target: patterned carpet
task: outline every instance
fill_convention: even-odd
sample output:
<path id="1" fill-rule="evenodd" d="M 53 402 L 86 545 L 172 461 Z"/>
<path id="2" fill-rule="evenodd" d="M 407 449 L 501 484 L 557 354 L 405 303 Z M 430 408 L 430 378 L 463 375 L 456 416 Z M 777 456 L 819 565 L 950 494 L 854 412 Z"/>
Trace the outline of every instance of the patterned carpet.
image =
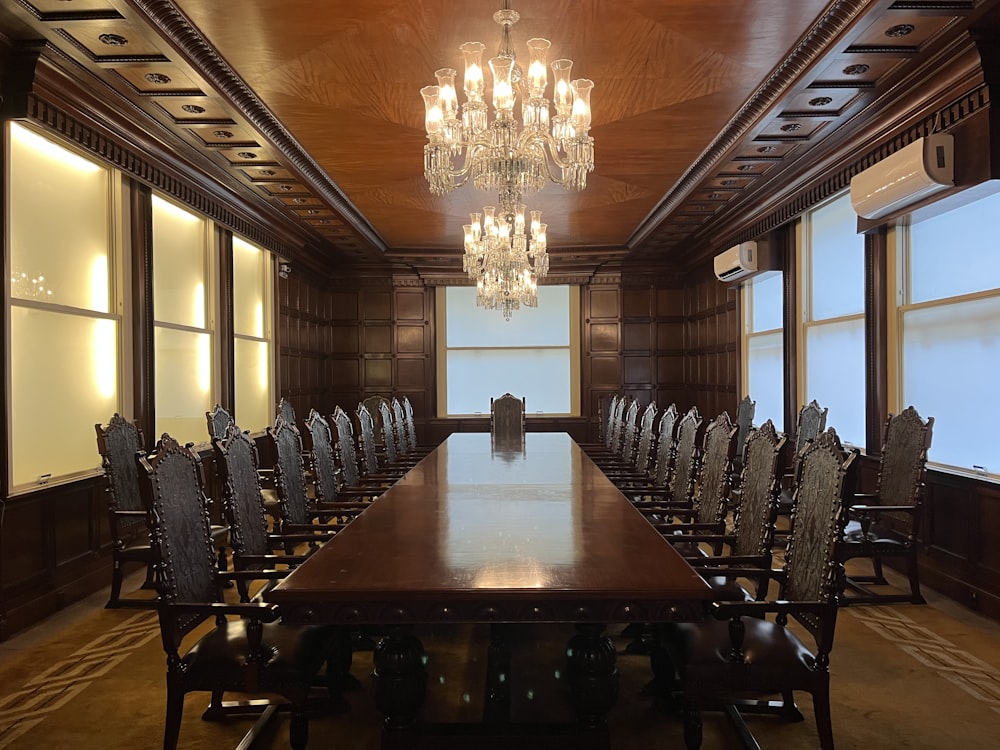
<path id="1" fill-rule="evenodd" d="M 891 748 L 1000 748 L 1000 626 L 931 596 L 928 606 L 851 607 L 841 611 L 832 663 L 833 713 L 836 742 L 839 750 Z M 149 611 L 103 610 L 98 603 L 61 626 L 59 620 L 0 646 L 0 750 L 154 748 L 162 744 L 164 662 L 155 615 Z M 430 721 L 471 720 L 480 715 L 485 652 L 482 628 L 430 628 L 421 633 L 429 656 L 430 688 L 423 716 Z M 571 631 L 553 626 L 530 627 L 516 639 L 514 653 L 513 711 L 515 720 L 568 719 L 560 673 L 563 645 Z M 626 641 L 618 638 L 621 685 L 620 700 L 608 719 L 613 749 L 682 747 L 679 719 L 657 710 L 641 691 L 650 676 L 647 658 L 622 653 Z M 341 750 L 365 750 L 379 747 L 379 716 L 371 700 L 371 653 L 357 652 L 352 672 L 362 680 L 363 689 L 349 694 L 351 713 L 318 718 L 310 723 L 310 748 L 337 746 Z M 206 697 L 188 696 L 180 746 L 184 748 L 234 747 L 250 722 L 214 723 L 199 719 Z M 815 748 L 816 735 L 808 696 L 799 704 L 807 720 L 794 725 L 767 718 L 750 719 L 750 726 L 763 748 Z M 735 736 L 722 716 L 705 715 L 705 749 L 736 747 Z M 287 748 L 287 721 L 279 716 L 255 748 Z"/>

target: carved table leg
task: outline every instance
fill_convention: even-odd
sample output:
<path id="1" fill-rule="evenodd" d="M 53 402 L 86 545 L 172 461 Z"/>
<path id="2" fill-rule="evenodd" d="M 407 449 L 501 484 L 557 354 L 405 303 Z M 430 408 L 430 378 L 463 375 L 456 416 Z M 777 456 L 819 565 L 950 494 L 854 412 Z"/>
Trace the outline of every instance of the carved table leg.
<path id="1" fill-rule="evenodd" d="M 510 720 L 511 689 L 510 684 L 510 664 L 511 660 L 509 636 L 509 626 L 501 623 L 490 624 L 490 639 L 487 662 L 486 691 L 483 718 L 484 722 L 493 724 L 506 723 Z"/>
<path id="2" fill-rule="evenodd" d="M 427 674 L 425 667 L 425 655 L 422 643 L 412 632 L 412 626 L 388 626 L 385 635 L 376 647 L 373 655 L 375 684 L 375 701 L 378 708 L 385 716 L 385 728 L 390 729 L 405 729 L 414 726 L 417 713 L 425 701 Z"/>
<path id="3" fill-rule="evenodd" d="M 615 704 L 618 692 L 619 676 L 616 664 L 615 648 L 611 640 L 604 632 L 604 624 L 578 624 L 576 634 L 571 638 L 567 647 L 567 675 L 572 705 L 582 725 L 588 728 L 597 728 L 605 725 L 605 715 Z"/>

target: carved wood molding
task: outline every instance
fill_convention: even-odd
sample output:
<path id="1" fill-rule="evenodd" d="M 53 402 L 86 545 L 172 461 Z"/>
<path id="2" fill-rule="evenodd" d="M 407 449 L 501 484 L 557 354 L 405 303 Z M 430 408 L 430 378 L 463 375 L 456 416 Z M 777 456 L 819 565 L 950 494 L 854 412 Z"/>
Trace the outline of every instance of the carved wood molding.
<path id="1" fill-rule="evenodd" d="M 685 173 L 673 188 L 629 239 L 627 244 L 631 249 L 642 245 L 702 181 L 725 156 L 788 91 L 801 75 L 827 51 L 829 46 L 876 0 L 843 0 L 834 3 L 826 13 L 803 38 L 801 42 L 764 82 L 716 137 L 702 155 Z"/>
<path id="2" fill-rule="evenodd" d="M 128 4 L 140 11 L 195 69 L 218 91 L 277 149 L 284 155 L 305 183 L 335 209 L 365 241 L 383 254 L 388 247 L 367 221 L 326 174 L 249 87 L 170 0 L 125 0 Z"/>

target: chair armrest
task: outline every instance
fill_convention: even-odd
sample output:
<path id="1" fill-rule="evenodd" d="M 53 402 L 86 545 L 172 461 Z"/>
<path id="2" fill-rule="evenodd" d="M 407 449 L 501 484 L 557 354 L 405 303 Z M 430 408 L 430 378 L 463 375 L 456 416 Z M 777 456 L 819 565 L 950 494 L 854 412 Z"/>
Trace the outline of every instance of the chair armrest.
<path id="1" fill-rule="evenodd" d="M 761 618 L 767 613 L 802 614 L 825 614 L 836 608 L 836 603 L 809 601 L 776 600 L 774 601 L 712 602 L 709 606 L 710 615 L 721 620 L 745 616 Z"/>
<path id="2" fill-rule="evenodd" d="M 252 564 L 269 564 L 273 570 L 274 565 L 295 565 L 300 564 L 308 558 L 308 555 L 236 555 L 237 565 Z M 281 570 L 280 573 L 286 573 L 290 571 Z"/>
<path id="3" fill-rule="evenodd" d="M 286 524 L 282 528 L 292 533 L 302 533 L 313 532 L 313 540 L 319 540 L 331 537 L 344 528 L 346 528 L 346 525 L 340 524 Z M 280 536 L 287 536 L 285 533 Z"/>
<path id="4" fill-rule="evenodd" d="M 887 512 L 893 512 L 898 513 L 903 512 L 907 512 L 911 513 L 916 511 L 917 506 L 913 505 L 852 505 L 849 510 L 853 513 L 876 514 Z"/>
<path id="5" fill-rule="evenodd" d="M 231 603 L 223 602 L 195 603 L 183 602 L 170 602 L 159 605 L 169 611 L 182 613 L 199 614 L 210 616 L 216 616 L 235 615 L 264 622 L 276 622 L 280 617 L 280 611 L 277 605 L 272 603 L 258 602 Z"/>
<path id="6" fill-rule="evenodd" d="M 131 518 L 146 518 L 148 515 L 147 511 L 143 510 L 131 510 L 120 509 L 111 511 L 116 517 Z"/>
<path id="7" fill-rule="evenodd" d="M 714 538 L 722 538 L 729 539 L 733 537 L 727 535 L 723 535 L 725 528 L 724 522 L 687 522 L 683 523 L 664 523 L 654 524 L 655 528 L 662 533 L 674 533 L 681 532 L 680 537 L 690 541 L 693 535 L 688 533 L 700 531 L 707 532 L 714 531 Z"/>
<path id="8" fill-rule="evenodd" d="M 661 532 L 666 540 L 672 542 L 686 543 L 697 542 L 715 543 L 730 544 L 735 541 L 735 537 L 730 535 L 712 534 L 699 534 L 695 533 L 689 534 L 674 534 Z"/>
<path id="9" fill-rule="evenodd" d="M 721 555 L 714 557 L 706 557 L 696 558 L 695 570 L 700 573 L 702 569 L 714 576 L 734 577 L 746 577 L 748 573 L 760 576 L 763 570 L 769 578 L 783 579 L 784 572 L 780 570 L 775 570 L 767 567 L 770 561 L 769 556 L 734 555 Z M 730 576 L 726 566 L 757 566 L 749 567 L 733 568 Z"/>

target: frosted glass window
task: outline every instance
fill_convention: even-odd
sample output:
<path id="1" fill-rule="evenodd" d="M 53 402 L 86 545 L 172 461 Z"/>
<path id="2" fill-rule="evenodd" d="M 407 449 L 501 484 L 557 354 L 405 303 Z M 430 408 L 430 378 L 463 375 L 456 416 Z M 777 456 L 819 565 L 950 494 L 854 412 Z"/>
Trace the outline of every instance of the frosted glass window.
<path id="1" fill-rule="evenodd" d="M 155 331 L 156 438 L 167 432 L 181 443 L 190 441 L 200 443 L 208 439 L 205 413 L 213 407 L 211 390 L 212 362 L 212 338 L 210 334 L 157 327 Z"/>
<path id="2" fill-rule="evenodd" d="M 507 392 L 526 399 L 527 414 L 571 414 L 578 408 L 574 401 L 572 385 L 576 370 L 573 365 L 574 349 L 571 342 L 575 329 L 572 318 L 578 313 L 568 286 L 544 286 L 538 288 L 538 308 L 519 308 L 507 322 L 499 312 L 475 307 L 475 287 L 450 287 L 445 290 L 445 366 L 447 370 L 445 402 L 448 415 L 473 414 L 489 415 L 490 400 Z"/>
<path id="3" fill-rule="evenodd" d="M 750 296 L 750 332 L 758 332 L 783 328 L 783 274 L 779 272 L 768 272 L 752 278 L 744 288 Z"/>
<path id="4" fill-rule="evenodd" d="M 864 320 L 863 318 L 813 326 L 806 328 L 806 390 L 804 403 L 815 399 L 821 406 L 829 409 L 827 425 L 835 428 L 842 440 L 857 446 L 865 446 L 865 347 Z"/>
<path id="5" fill-rule="evenodd" d="M 782 333 L 779 332 L 753 336 L 747 339 L 748 377 L 748 392 L 756 404 L 754 415 L 754 423 L 759 425 L 769 419 L 777 426 L 783 425 L 784 416 L 784 363 Z"/>
<path id="6" fill-rule="evenodd" d="M 110 210 L 110 171 L 15 123 L 10 123 L 10 163 L 11 187 L 9 191 L 11 298 L 39 301 L 103 313 L 111 311 L 109 276 Z"/>
<path id="7" fill-rule="evenodd" d="M 519 308 L 507 322 L 497 310 L 488 310 L 476 306 L 476 287 L 450 287 L 446 289 L 448 312 L 456 311 L 460 314 L 449 314 L 447 322 L 447 339 L 449 347 L 561 346 L 570 346 L 569 295 L 569 286 L 544 286 L 538 288 L 538 308 Z"/>
<path id="8" fill-rule="evenodd" d="M 248 429 L 255 432 L 264 430 L 270 422 L 272 400 L 270 377 L 270 348 L 269 343 L 236 338 L 234 344 L 235 401 L 237 422 L 242 429 Z"/>
<path id="9" fill-rule="evenodd" d="M 233 292 L 234 302 L 233 325 L 235 334 L 263 338 L 265 329 L 265 282 L 267 255 L 264 251 L 234 236 L 233 241 Z"/>
<path id="10" fill-rule="evenodd" d="M 7 185 L 5 215 L 8 242 L 6 248 L 11 277 L 4 326 L 8 342 L 8 486 L 13 493 L 29 490 L 43 483 L 96 472 L 101 468 L 93 427 L 121 409 L 120 319 L 111 278 L 115 255 L 112 242 L 113 172 L 13 121 L 8 124 L 6 171 Z M 53 445 L 52 425 L 59 425 L 58 446 Z"/>
<path id="11" fill-rule="evenodd" d="M 965 468 L 980 466 L 993 474 L 1000 474 L 1000 442 L 996 438 L 993 420 L 983 418 L 983 408 L 988 409 L 997 384 L 997 374 L 1000 370 L 1000 297 L 992 297 L 955 304 L 914 309 L 902 313 L 902 368 L 903 372 L 902 403 L 915 407 L 922 417 L 935 416 L 929 461 Z"/>
<path id="12" fill-rule="evenodd" d="M 864 313 L 864 236 L 857 233 L 857 217 L 850 202 L 849 195 L 845 193 L 842 197 L 810 213 L 810 247 L 809 270 L 811 280 L 809 297 L 810 307 L 809 319 L 818 320 Z"/>
<path id="13" fill-rule="evenodd" d="M 499 350 L 452 350 L 448 352 L 448 409 L 451 414 L 489 414 L 491 397 L 497 397 L 506 392 L 525 397 L 527 413 L 571 413 L 569 382 L 571 377 L 568 350 L 510 348 Z"/>
<path id="14" fill-rule="evenodd" d="M 206 326 L 207 263 L 206 223 L 204 219 L 154 195 L 152 200 L 153 236 L 154 317 L 157 321 L 202 328 Z"/>
<path id="15" fill-rule="evenodd" d="M 12 486 L 36 485 L 42 475 L 63 476 L 100 467 L 100 458 L 96 448 L 94 424 L 105 423 L 118 408 L 117 322 L 26 307 L 11 307 L 11 420 Z M 53 425 L 58 425 L 58 445 L 53 444 Z"/>
<path id="16" fill-rule="evenodd" d="M 910 303 L 916 303 L 1000 288 L 1000 243 L 997 239 L 998 217 L 1000 213 L 1000 192 L 986 198 L 916 224 L 910 228 L 910 250 L 909 263 Z"/>

